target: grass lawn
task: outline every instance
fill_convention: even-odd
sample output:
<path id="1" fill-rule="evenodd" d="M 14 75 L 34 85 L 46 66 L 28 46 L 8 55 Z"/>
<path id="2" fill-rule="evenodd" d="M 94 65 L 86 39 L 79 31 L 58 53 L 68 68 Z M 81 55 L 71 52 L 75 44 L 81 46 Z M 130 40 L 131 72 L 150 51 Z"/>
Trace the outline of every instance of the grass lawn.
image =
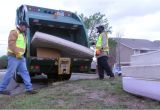
<path id="1" fill-rule="evenodd" d="M 114 81 L 108 80 L 110 79 L 100 80 L 95 79 L 89 80 L 84 80 L 70 81 L 58 82 L 51 84 L 47 87 L 39 90 L 39 93 L 34 95 L 27 95 L 23 94 L 15 96 L 6 96 L 0 95 L 0 109 L 160 109 L 160 102 L 156 101 L 146 98 L 138 97 L 125 92 L 124 92 L 122 88 L 121 77 L 117 77 Z"/>

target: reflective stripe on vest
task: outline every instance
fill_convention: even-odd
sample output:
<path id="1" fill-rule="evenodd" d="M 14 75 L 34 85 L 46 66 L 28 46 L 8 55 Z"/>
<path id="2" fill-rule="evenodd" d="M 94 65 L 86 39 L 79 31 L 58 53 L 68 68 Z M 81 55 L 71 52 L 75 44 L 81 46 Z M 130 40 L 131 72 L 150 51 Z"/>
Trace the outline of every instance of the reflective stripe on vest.
<path id="1" fill-rule="evenodd" d="M 102 47 L 102 33 L 101 33 L 98 38 L 96 45 L 96 49 L 101 49 Z M 109 51 L 108 38 L 107 36 L 107 42 L 106 45 L 103 49 L 105 51 L 109 52 Z M 107 35 L 107 34 L 106 32 L 106 37 Z"/>
<path id="2" fill-rule="evenodd" d="M 16 47 L 19 53 L 22 55 L 25 53 L 26 45 L 25 36 L 17 30 L 16 31 L 18 35 L 16 42 Z M 8 52 L 14 53 L 13 52 L 11 49 L 8 49 Z"/>

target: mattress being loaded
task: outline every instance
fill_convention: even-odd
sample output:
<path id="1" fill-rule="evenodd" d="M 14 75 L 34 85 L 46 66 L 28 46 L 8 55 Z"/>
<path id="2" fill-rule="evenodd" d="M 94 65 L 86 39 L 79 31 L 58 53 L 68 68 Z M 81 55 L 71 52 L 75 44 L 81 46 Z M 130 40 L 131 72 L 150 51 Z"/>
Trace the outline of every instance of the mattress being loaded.
<path id="1" fill-rule="evenodd" d="M 48 48 L 52 48 L 60 51 L 62 55 L 63 56 L 67 57 L 82 58 L 92 58 L 94 55 L 93 49 L 92 51 L 91 49 L 81 45 L 75 43 L 61 38 L 51 35 L 40 32 L 36 32 L 33 37 L 31 41 L 31 45 L 37 48 L 41 47 Z"/>

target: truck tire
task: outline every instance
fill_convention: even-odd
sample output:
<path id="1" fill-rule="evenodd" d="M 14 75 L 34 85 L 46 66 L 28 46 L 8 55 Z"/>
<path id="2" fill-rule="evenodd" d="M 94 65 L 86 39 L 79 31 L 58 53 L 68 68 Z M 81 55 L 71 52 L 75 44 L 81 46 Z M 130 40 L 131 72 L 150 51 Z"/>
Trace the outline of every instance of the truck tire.
<path id="1" fill-rule="evenodd" d="M 58 74 L 50 73 L 48 73 L 47 76 L 48 80 L 51 81 L 57 81 L 58 79 Z"/>
<path id="2" fill-rule="evenodd" d="M 63 79 L 65 80 L 69 80 L 71 76 L 71 74 L 66 74 L 68 75 L 63 75 Z"/>
<path id="3" fill-rule="evenodd" d="M 23 80 L 21 76 L 16 72 L 14 73 L 14 77 L 13 77 L 16 82 L 19 83 L 23 83 Z"/>
<path id="4" fill-rule="evenodd" d="M 48 80 L 51 81 L 60 81 L 69 80 L 71 76 L 71 74 L 65 74 L 61 75 L 50 73 L 48 73 L 47 76 Z"/>
<path id="5" fill-rule="evenodd" d="M 59 75 L 58 78 L 58 80 L 62 81 L 69 80 L 71 76 L 71 74 L 62 74 L 64 75 Z"/>

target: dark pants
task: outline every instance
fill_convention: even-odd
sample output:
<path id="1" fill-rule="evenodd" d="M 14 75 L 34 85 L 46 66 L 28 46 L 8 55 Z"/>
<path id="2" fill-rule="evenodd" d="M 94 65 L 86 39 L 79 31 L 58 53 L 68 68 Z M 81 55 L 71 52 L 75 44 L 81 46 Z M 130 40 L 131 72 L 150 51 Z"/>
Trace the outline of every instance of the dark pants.
<path id="1" fill-rule="evenodd" d="M 98 63 L 98 70 L 99 78 L 102 79 L 104 78 L 104 70 L 108 76 L 113 77 L 114 77 L 114 74 L 112 72 L 110 67 L 108 63 L 108 57 L 106 56 L 102 56 L 104 57 L 101 57 L 97 59 Z"/>

